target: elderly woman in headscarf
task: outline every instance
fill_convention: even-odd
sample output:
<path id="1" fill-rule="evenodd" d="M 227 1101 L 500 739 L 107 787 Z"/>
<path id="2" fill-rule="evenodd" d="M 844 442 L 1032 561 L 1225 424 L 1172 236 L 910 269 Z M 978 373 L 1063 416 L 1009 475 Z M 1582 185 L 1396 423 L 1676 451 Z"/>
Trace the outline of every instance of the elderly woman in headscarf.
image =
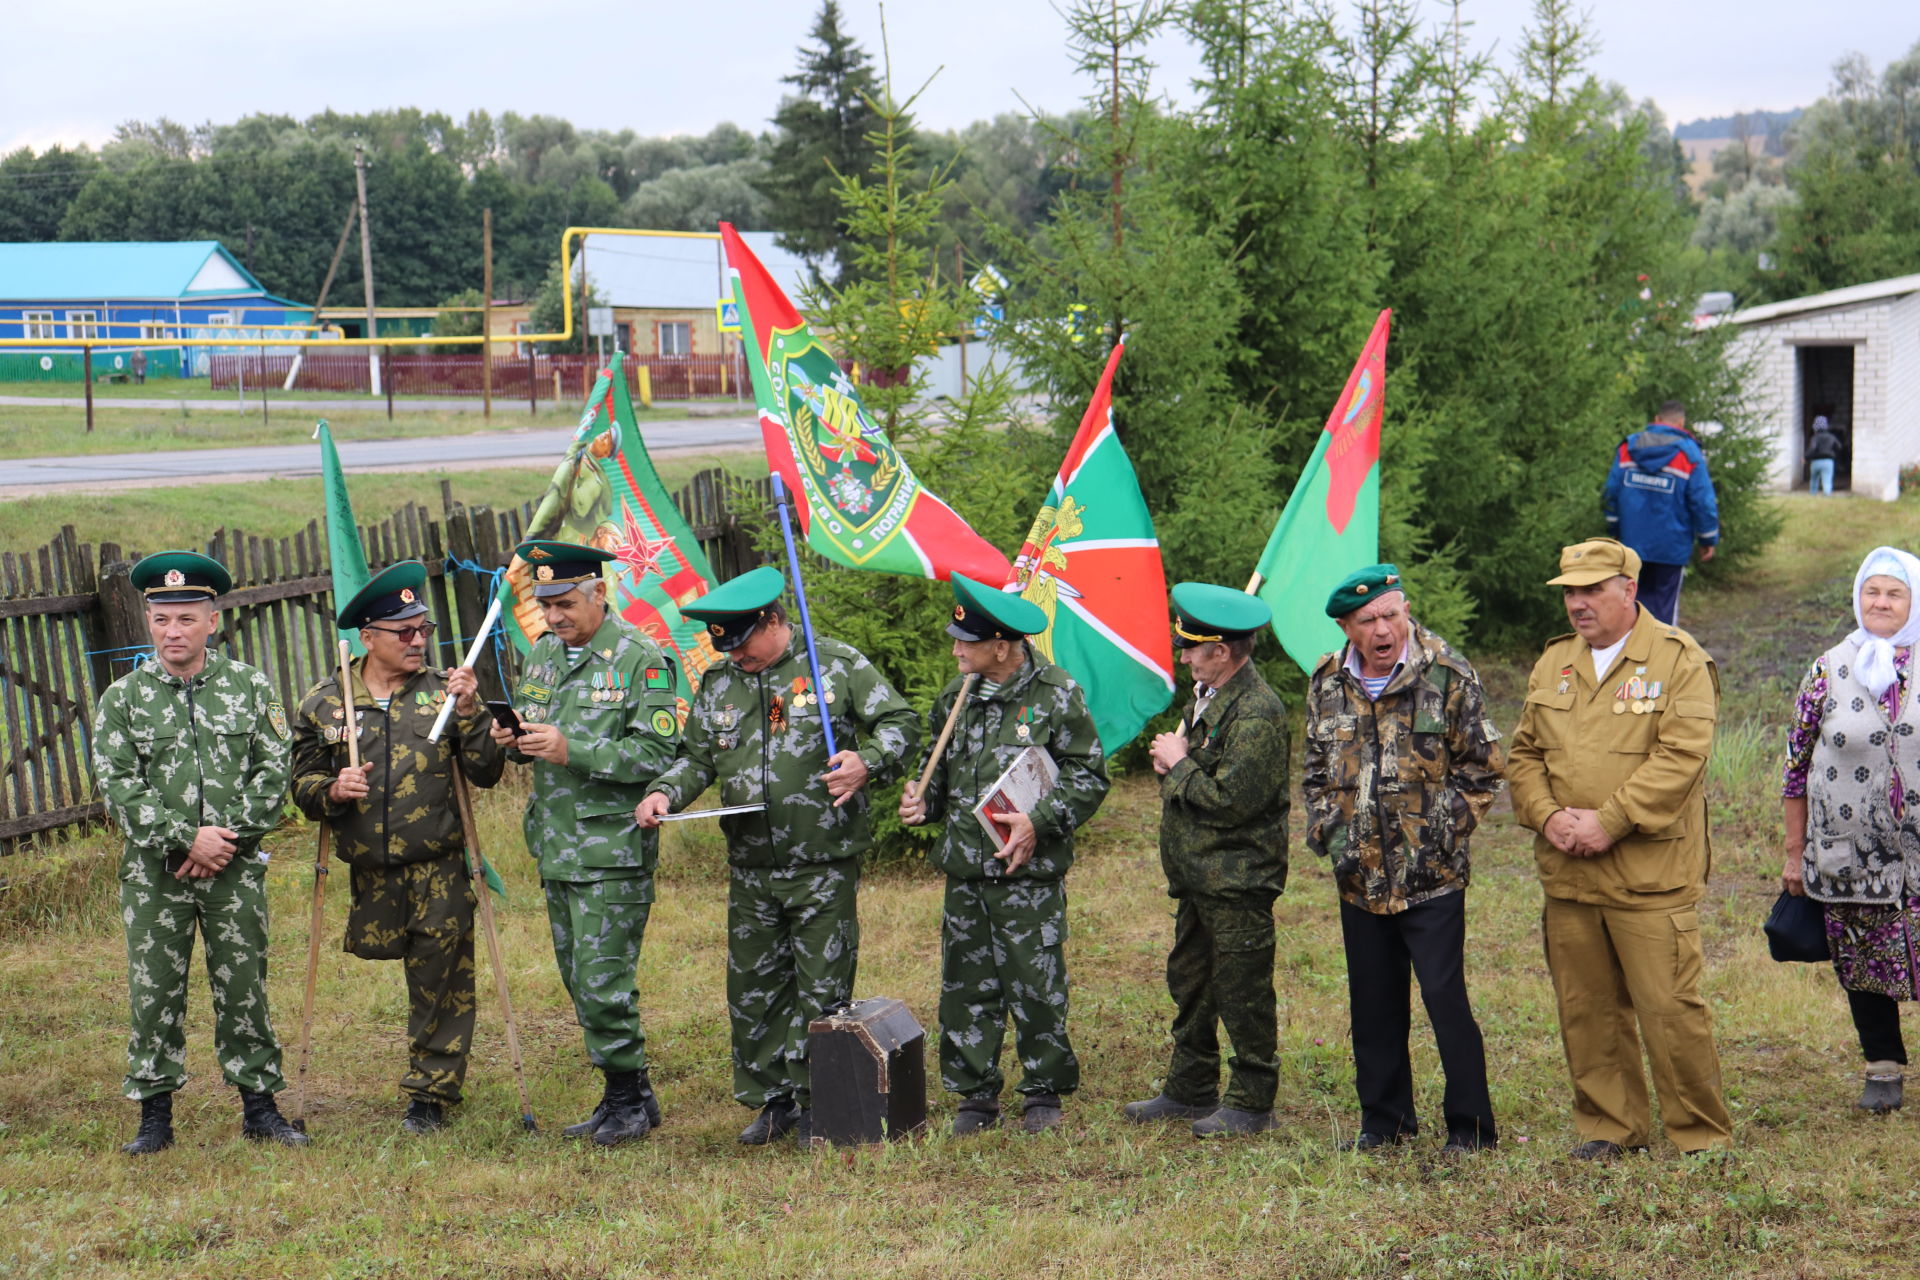
<path id="1" fill-rule="evenodd" d="M 1880 1114 L 1901 1107 L 1906 1053 L 1900 1027 L 1899 1002 L 1920 998 L 1920 769 L 1920 704 L 1912 684 L 1912 647 L 1920 637 L 1920 618 L 1912 608 L 1914 589 L 1920 582 L 1920 559 L 1896 549 L 1881 546 L 1867 555 L 1856 575 L 1852 592 L 1857 628 L 1815 661 L 1801 682 L 1789 735 L 1783 790 L 1786 855 L 1782 879 L 1786 891 L 1822 902 L 1835 972 L 1845 992 L 1865 1060 L 1865 1087 L 1856 1107 Z"/>

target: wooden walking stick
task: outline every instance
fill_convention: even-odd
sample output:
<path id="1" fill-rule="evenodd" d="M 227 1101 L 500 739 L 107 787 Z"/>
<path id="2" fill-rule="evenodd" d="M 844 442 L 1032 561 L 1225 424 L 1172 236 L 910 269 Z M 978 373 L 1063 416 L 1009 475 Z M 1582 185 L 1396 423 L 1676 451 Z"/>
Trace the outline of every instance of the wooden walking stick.
<path id="1" fill-rule="evenodd" d="M 946 721 L 932 748 L 922 774 L 913 785 L 909 794 L 916 799 L 922 796 L 954 730 L 969 693 L 976 679 L 976 674 L 970 673 L 964 677 Z"/>
<path id="2" fill-rule="evenodd" d="M 318 827 L 304 1000 L 295 1079 L 294 1115 L 289 1122 L 297 1129 L 305 1132 L 306 1078 L 310 1058 L 311 1038 L 321 937 L 324 927 L 325 889 L 329 866 L 331 825 L 323 819 Z M 347 640 L 339 640 L 339 679 L 345 718 L 350 767 L 358 768 L 357 725 L 352 694 L 350 667 L 351 651 Z"/>
<path id="3" fill-rule="evenodd" d="M 460 765 L 456 740 L 451 761 L 456 800 L 463 830 L 467 871 L 478 901 L 478 907 L 505 1024 L 508 1050 L 519 1094 L 522 1127 L 529 1132 L 538 1131 L 526 1083 L 516 1020 L 509 994 L 489 889 L 485 877 L 471 800 L 471 793 Z"/>

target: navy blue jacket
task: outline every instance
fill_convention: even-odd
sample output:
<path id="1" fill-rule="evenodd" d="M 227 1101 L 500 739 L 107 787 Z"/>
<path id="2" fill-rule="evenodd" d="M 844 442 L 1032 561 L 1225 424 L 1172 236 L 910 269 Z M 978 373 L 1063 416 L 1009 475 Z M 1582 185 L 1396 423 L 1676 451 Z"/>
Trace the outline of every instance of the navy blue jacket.
<path id="1" fill-rule="evenodd" d="M 1695 540 L 1708 547 L 1717 544 L 1720 535 L 1716 497 L 1703 453 L 1696 439 L 1682 427 L 1656 423 L 1627 438 L 1619 447 L 1605 488 L 1604 507 L 1609 533 L 1635 550 L 1644 561 L 1660 564 L 1685 564 L 1690 560 Z"/>

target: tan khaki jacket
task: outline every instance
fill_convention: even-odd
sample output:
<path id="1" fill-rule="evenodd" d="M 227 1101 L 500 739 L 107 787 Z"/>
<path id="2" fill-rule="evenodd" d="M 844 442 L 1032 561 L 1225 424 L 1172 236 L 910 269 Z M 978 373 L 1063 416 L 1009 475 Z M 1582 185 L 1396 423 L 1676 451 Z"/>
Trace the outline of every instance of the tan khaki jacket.
<path id="1" fill-rule="evenodd" d="M 1576 634 L 1554 638 L 1533 668 L 1519 725 L 1512 738 L 1507 773 L 1513 807 L 1520 824 L 1540 834 L 1553 813 L 1562 807 L 1592 808 L 1616 844 L 1595 858 L 1569 858 L 1536 833 L 1537 872 L 1549 897 L 1602 905 L 1653 908 L 1682 906 L 1697 900 L 1707 880 L 1711 855 L 1704 782 L 1716 719 L 1720 683 L 1713 660 L 1688 633 L 1659 621 L 1643 608 L 1620 654 L 1602 680 L 1595 682 L 1590 645 Z M 1623 697 L 1640 680 L 1655 697 Z"/>

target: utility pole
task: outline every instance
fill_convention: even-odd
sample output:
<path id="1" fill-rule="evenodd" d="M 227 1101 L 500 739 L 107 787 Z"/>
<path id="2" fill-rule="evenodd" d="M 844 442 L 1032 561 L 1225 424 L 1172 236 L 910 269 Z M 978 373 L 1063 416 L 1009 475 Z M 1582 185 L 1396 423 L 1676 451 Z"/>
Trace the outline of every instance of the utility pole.
<path id="1" fill-rule="evenodd" d="M 492 269 L 492 226 L 490 207 L 483 209 L 483 273 L 481 321 L 482 354 L 481 379 L 483 402 L 483 420 L 491 421 L 492 359 L 490 337 L 490 311 L 493 288 Z"/>
<path id="2" fill-rule="evenodd" d="M 367 205 L 364 150 L 357 144 L 354 155 L 360 235 L 360 242 L 366 315 L 366 337 L 370 340 L 377 337 L 375 299 Z M 377 349 L 370 345 L 368 349 L 370 394 L 381 395 L 380 361 Z"/>

